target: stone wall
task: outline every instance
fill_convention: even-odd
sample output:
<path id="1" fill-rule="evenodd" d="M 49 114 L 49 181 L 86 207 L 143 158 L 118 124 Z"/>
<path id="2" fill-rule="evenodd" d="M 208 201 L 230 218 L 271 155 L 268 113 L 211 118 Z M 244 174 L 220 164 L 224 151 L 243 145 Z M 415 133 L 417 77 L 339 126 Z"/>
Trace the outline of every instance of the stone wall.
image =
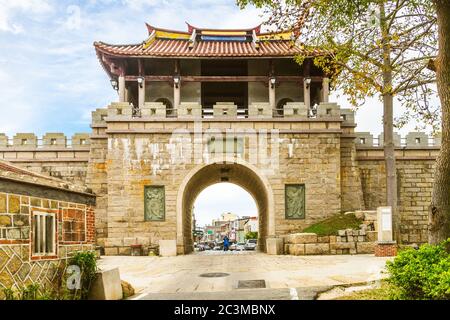
<path id="1" fill-rule="evenodd" d="M 97 195 L 97 232 L 99 236 L 99 244 L 104 245 L 106 254 L 129 254 L 131 244 L 156 245 L 159 240 L 168 240 L 177 238 L 177 226 L 179 222 L 186 226 L 185 234 L 190 234 L 190 217 L 181 222 L 177 220 L 177 201 L 182 183 L 192 171 L 207 165 L 207 161 L 200 164 L 172 162 L 172 154 L 180 151 L 180 145 L 172 135 L 175 130 L 184 130 L 184 138 L 207 146 L 210 138 L 216 134 L 223 135 L 230 131 L 240 135 L 251 129 L 253 138 L 246 140 L 243 145 L 243 154 L 232 153 L 232 157 L 244 162 L 250 163 L 250 146 L 258 139 L 260 132 L 271 135 L 271 130 L 277 130 L 273 137 L 274 141 L 280 142 L 278 154 L 271 149 L 262 151 L 267 153 L 269 160 L 279 159 L 276 170 L 271 172 L 271 163 L 256 163 L 252 179 L 267 181 L 273 203 L 274 224 L 273 231 L 269 230 L 269 216 L 261 217 L 261 221 L 267 221 L 262 229 L 266 236 L 280 235 L 296 231 L 341 211 L 340 154 L 341 121 L 339 117 L 326 115 L 319 119 L 269 119 L 225 119 L 221 120 L 203 119 L 200 130 L 201 138 L 194 136 L 194 127 L 197 123 L 193 120 L 173 119 L 165 119 L 154 117 L 131 118 L 129 111 L 122 111 L 130 105 L 114 103 L 107 110 L 97 110 L 93 115 L 93 133 L 91 137 L 91 157 L 89 165 L 87 184 Z M 146 221 L 144 215 L 144 186 L 165 186 L 165 203 L 166 215 L 164 221 Z M 306 184 L 306 214 L 304 219 L 285 219 L 285 184 Z M 211 156 L 202 148 L 200 152 L 202 161 Z M 216 172 L 213 176 L 215 183 L 221 182 L 221 174 Z M 260 204 L 264 212 L 270 212 L 263 200 Z M 115 113 L 114 108 L 121 108 L 122 112 Z"/>
<path id="2" fill-rule="evenodd" d="M 46 133 L 42 139 L 38 139 L 36 135 L 32 134 L 18 133 L 11 140 L 5 134 L 0 134 L 0 159 L 11 162 L 36 173 L 47 175 L 81 185 L 85 184 L 90 148 L 90 139 L 89 134 L 84 134 L 80 133 L 73 135 L 70 141 L 64 134 Z"/>
<path id="3" fill-rule="evenodd" d="M 439 150 L 438 148 L 424 148 L 420 150 L 416 149 L 407 149 L 397 150 L 398 207 L 401 215 L 401 234 L 402 240 L 405 244 L 424 243 L 428 241 L 428 212 L 431 201 L 434 169 L 436 156 Z M 385 206 L 386 196 L 385 165 L 382 155 L 382 150 L 378 149 L 368 149 L 364 148 L 358 150 L 358 164 L 361 174 L 361 182 L 364 198 L 364 205 L 366 210 L 373 210 L 380 206 Z"/>

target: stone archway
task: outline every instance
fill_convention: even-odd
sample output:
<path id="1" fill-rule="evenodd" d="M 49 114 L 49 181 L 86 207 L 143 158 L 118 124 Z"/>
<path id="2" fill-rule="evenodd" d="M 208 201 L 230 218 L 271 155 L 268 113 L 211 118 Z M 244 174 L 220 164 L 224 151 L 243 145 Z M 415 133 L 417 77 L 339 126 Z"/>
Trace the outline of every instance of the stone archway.
<path id="1" fill-rule="evenodd" d="M 259 217 L 259 241 L 260 250 L 265 251 L 265 243 L 267 238 L 275 235 L 275 219 L 273 194 L 269 183 L 265 176 L 259 173 L 257 168 L 243 161 L 237 161 L 234 159 L 231 161 L 213 161 L 209 164 L 196 167 L 186 176 L 181 185 L 177 197 L 177 251 L 181 254 L 186 254 L 193 251 L 193 241 L 191 229 L 192 225 L 192 209 L 197 196 L 207 187 L 214 184 L 222 182 L 227 182 L 235 184 L 246 190 L 254 199 L 257 206 Z"/>

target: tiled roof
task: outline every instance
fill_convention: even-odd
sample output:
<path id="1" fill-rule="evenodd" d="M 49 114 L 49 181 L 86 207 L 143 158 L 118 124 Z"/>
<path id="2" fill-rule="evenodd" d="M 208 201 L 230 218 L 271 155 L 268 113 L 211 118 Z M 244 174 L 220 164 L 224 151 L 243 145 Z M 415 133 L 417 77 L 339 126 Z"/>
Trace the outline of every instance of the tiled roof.
<path id="1" fill-rule="evenodd" d="M 239 41 L 198 41 L 191 49 L 189 40 L 181 39 L 155 39 L 146 49 L 143 44 L 125 45 L 112 45 L 100 42 L 94 44 L 97 50 L 104 53 L 116 56 L 127 56 L 131 57 L 135 56 L 156 57 L 181 57 L 192 58 L 197 57 L 201 58 L 214 57 L 290 57 L 300 54 L 313 57 L 315 56 L 327 54 L 327 52 L 318 49 L 308 50 L 293 44 L 291 40 L 269 40 L 260 42 L 258 48 L 251 42 Z"/>
<path id="2" fill-rule="evenodd" d="M 272 57 L 292 57 L 300 54 L 310 57 L 329 54 L 329 52 L 318 49 L 309 49 L 299 45 L 293 41 L 294 34 L 292 30 L 281 31 L 269 33 L 261 33 L 261 26 L 248 29 L 235 30 L 201 29 L 188 24 L 188 31 L 177 31 L 157 28 L 147 24 L 149 35 L 148 39 L 139 44 L 121 45 L 113 45 L 102 42 L 95 42 L 94 45 L 98 53 L 114 56 L 125 57 L 159 57 L 202 58 L 225 57 L 245 58 Z"/>
<path id="3" fill-rule="evenodd" d="M 16 166 L 6 161 L 0 160 L 0 180 L 3 179 L 14 180 L 20 182 L 45 186 L 56 188 L 78 193 L 92 193 L 92 191 L 86 187 L 74 184 L 66 181 L 36 173 Z"/>

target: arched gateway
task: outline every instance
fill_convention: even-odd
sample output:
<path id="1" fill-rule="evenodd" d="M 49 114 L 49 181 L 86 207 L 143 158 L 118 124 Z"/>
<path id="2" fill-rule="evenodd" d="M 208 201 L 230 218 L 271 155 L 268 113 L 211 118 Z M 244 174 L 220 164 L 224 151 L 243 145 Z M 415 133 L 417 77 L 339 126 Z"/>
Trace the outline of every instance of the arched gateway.
<path id="1" fill-rule="evenodd" d="M 97 195 L 96 226 L 98 244 L 105 248 L 106 255 L 129 254 L 134 245 L 142 245 L 144 251 L 157 247 L 171 254 L 190 253 L 193 248 L 191 225 L 193 203 L 201 191 L 209 185 L 226 181 L 241 186 L 253 196 L 260 212 L 260 248 L 269 253 L 279 253 L 283 251 L 282 240 L 284 235 L 299 231 L 312 224 L 344 210 L 360 209 L 362 205 L 361 183 L 355 157 L 354 116 L 352 110 L 343 110 L 335 103 L 329 103 L 329 75 L 313 63 L 315 57 L 328 55 L 328 51 L 312 50 L 292 44 L 290 31 L 266 34 L 259 27 L 240 30 L 211 30 L 189 26 L 188 32 L 164 30 L 148 26 L 149 38 L 142 43 L 131 45 L 111 45 L 96 41 L 95 48 L 100 61 L 119 96 L 119 101 L 93 112 L 89 165 L 86 181 Z M 300 55 L 305 57 L 302 66 L 295 62 L 294 57 Z M 318 96 L 320 101 L 315 113 L 310 109 Z"/>
<path id="2" fill-rule="evenodd" d="M 193 251 L 192 222 L 192 210 L 195 200 L 202 190 L 213 184 L 223 182 L 227 182 L 235 184 L 243 188 L 250 193 L 256 202 L 259 215 L 259 240 L 260 250 L 264 251 L 266 239 L 270 236 L 275 236 L 275 218 L 273 192 L 267 179 L 256 167 L 243 161 L 237 161 L 230 159 L 227 161 L 220 160 L 204 165 L 200 165 L 192 170 L 185 178 L 180 186 L 177 197 L 177 243 L 178 251 L 188 253 Z"/>

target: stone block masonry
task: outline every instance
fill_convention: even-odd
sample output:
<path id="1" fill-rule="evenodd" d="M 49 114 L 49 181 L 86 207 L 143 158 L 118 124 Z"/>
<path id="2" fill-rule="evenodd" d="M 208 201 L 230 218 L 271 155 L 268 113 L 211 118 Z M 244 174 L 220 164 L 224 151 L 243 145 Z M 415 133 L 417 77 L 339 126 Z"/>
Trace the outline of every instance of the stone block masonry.
<path id="1" fill-rule="evenodd" d="M 90 153 L 90 135 L 85 133 L 80 133 L 74 134 L 70 141 L 63 133 L 48 133 L 44 135 L 42 139 L 38 139 L 36 135 L 17 133 L 12 141 L 4 134 L 0 134 L 0 160 L 4 160 L 13 163 L 36 173 L 47 175 L 80 185 L 85 185 L 86 181 L 87 170 Z"/>

